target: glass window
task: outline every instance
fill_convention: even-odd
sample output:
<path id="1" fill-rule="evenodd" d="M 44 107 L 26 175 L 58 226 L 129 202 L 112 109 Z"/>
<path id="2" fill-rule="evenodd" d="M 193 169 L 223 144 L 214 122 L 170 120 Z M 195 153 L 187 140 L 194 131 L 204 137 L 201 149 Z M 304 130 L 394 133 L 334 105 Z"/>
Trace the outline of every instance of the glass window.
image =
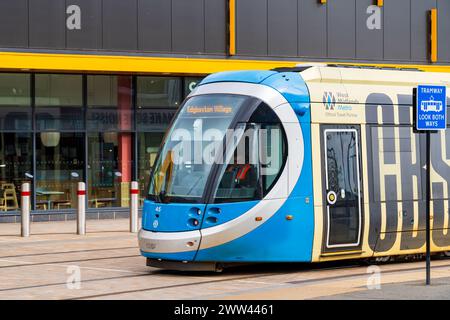
<path id="1" fill-rule="evenodd" d="M 133 162 L 132 159 L 132 133 L 106 132 L 101 133 L 88 133 L 88 197 L 89 207 L 97 208 L 108 207 L 129 207 L 129 193 Z"/>
<path id="2" fill-rule="evenodd" d="M 84 180 L 84 135 L 80 133 L 40 132 L 36 137 L 36 209 L 45 210 L 76 208 L 76 198 L 77 183 Z"/>
<path id="3" fill-rule="evenodd" d="M 287 158 L 287 146 L 286 135 L 280 120 L 273 110 L 267 105 L 267 104 L 261 103 L 252 115 L 249 122 L 254 123 L 258 123 L 260 127 L 259 137 L 260 141 L 260 160 L 263 195 L 265 196 L 271 189 L 281 173 Z"/>
<path id="4" fill-rule="evenodd" d="M 138 180 L 140 188 L 140 194 L 143 199 L 146 195 L 145 188 L 146 187 L 150 177 L 150 173 L 156 159 L 162 140 L 163 140 L 164 132 L 142 132 L 138 134 Z"/>
<path id="5" fill-rule="evenodd" d="M 238 142 L 234 149 L 233 144 L 229 145 L 226 154 L 226 165 L 222 167 L 219 177 L 219 183 L 215 195 L 215 202 L 243 201 L 247 201 L 259 199 L 268 194 L 278 179 L 286 162 L 287 155 L 286 148 L 286 137 L 282 125 L 273 110 L 265 104 L 261 103 L 258 107 L 247 124 L 239 124 L 235 132 Z"/>
<path id="6" fill-rule="evenodd" d="M 138 131 L 157 132 L 162 132 L 166 131 L 170 124 L 177 111 L 176 109 L 158 108 L 141 108 L 137 110 L 137 115 L 136 122 Z"/>
<path id="7" fill-rule="evenodd" d="M 261 199 L 261 190 L 259 180 L 260 175 L 259 156 L 259 135 L 260 125 L 252 123 L 246 125 L 242 124 L 237 129 L 237 133 L 240 129 L 241 134 L 238 140 L 239 142 L 236 148 L 231 149 L 231 154 L 226 156 L 227 161 L 227 165 L 223 166 L 215 196 L 215 202 L 239 201 Z"/>
<path id="8" fill-rule="evenodd" d="M 0 73 L 0 128 L 6 130 L 30 130 L 32 122 L 31 119 L 31 108 L 30 85 L 30 74 L 10 73 Z"/>
<path id="9" fill-rule="evenodd" d="M 36 88 L 36 106 L 82 106 L 82 75 L 50 74 L 35 74 Z"/>
<path id="10" fill-rule="evenodd" d="M 84 121 L 82 105 L 82 75 L 46 74 L 35 74 L 36 113 L 36 125 L 38 130 L 47 130 L 51 131 L 68 130 L 84 130 Z"/>
<path id="11" fill-rule="evenodd" d="M 29 133 L 8 133 L 4 132 L 0 134 L 0 211 L 9 211 L 18 210 L 20 206 L 20 188 L 22 183 L 27 182 L 31 182 L 32 176 L 32 135 Z"/>
<path id="12" fill-rule="evenodd" d="M 202 81 L 203 77 L 185 77 L 184 80 L 184 90 L 185 96 L 187 96 L 195 89 L 198 84 Z"/>
<path id="13" fill-rule="evenodd" d="M 263 194 L 266 195 L 272 188 L 280 174 L 286 161 L 287 154 L 286 153 L 286 146 L 285 135 L 281 124 L 262 124 L 262 129 L 260 135 L 261 144 L 260 145 L 261 150 L 260 157 L 262 176 L 262 182 Z"/>
<path id="14" fill-rule="evenodd" d="M 159 108 L 164 107 L 178 107 L 182 101 L 182 82 L 180 77 L 158 77 L 142 76 L 137 78 L 137 107 L 155 107 Z"/>
<path id="15" fill-rule="evenodd" d="M 87 77 L 88 103 L 87 118 L 87 129 L 91 131 L 128 131 L 133 130 L 134 126 L 133 120 L 134 114 L 132 103 L 132 76 L 126 76 L 92 75 Z"/>
<path id="16" fill-rule="evenodd" d="M 30 74 L 10 73 L 0 73 L 0 105 L 3 106 L 29 106 L 31 102 L 30 93 Z"/>
<path id="17" fill-rule="evenodd" d="M 203 195 L 206 183 L 216 156 L 215 151 L 222 141 L 236 114 L 250 98 L 245 96 L 231 95 L 203 95 L 192 97 L 186 101 L 168 134 L 154 168 L 149 190 L 149 194 L 158 199 L 167 196 L 173 201 L 200 201 Z"/>
<path id="18" fill-rule="evenodd" d="M 88 96 L 88 105 L 98 107 L 113 107 L 117 106 L 117 76 L 103 75 L 98 75 L 94 76 L 88 76 L 87 94 Z"/>

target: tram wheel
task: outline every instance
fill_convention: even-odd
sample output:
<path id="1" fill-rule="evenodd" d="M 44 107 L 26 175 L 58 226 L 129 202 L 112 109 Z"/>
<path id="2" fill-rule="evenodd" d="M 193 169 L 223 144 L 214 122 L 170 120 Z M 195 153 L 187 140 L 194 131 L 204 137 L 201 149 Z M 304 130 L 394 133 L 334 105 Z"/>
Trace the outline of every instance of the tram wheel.
<path id="1" fill-rule="evenodd" d="M 215 268 L 215 272 L 218 273 L 222 273 L 224 269 L 223 265 L 221 264 L 216 264 Z"/>

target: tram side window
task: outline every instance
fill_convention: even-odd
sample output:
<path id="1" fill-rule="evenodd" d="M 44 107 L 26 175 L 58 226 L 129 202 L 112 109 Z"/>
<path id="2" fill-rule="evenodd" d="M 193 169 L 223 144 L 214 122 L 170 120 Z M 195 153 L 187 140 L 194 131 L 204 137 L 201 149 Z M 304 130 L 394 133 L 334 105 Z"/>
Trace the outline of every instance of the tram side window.
<path id="1" fill-rule="evenodd" d="M 258 144 L 259 141 L 258 136 L 258 125 L 254 124 L 248 124 L 243 133 L 235 150 L 227 156 L 228 160 L 227 165 L 223 167 L 223 171 L 221 177 L 215 196 L 216 202 L 243 201 L 257 200 L 261 198 L 260 175 L 260 167 L 258 159 L 258 153 L 259 149 Z"/>
<path id="2" fill-rule="evenodd" d="M 215 203 L 225 202 L 248 201 L 262 199 L 272 188 L 278 179 L 286 161 L 286 138 L 282 126 L 274 112 L 267 105 L 262 105 L 258 109 L 252 116 L 246 125 L 241 124 L 241 135 L 235 149 L 224 158 L 227 159 L 226 166 L 223 166 L 220 181 L 216 190 L 215 199 Z M 260 123 L 261 120 L 266 121 L 271 121 L 271 123 Z"/>
<path id="3" fill-rule="evenodd" d="M 282 124 L 280 120 L 273 110 L 266 104 L 262 103 L 251 116 L 249 122 L 257 123 L 260 124 L 259 133 L 259 158 L 261 186 L 263 196 L 266 196 L 270 191 L 277 181 L 282 171 L 287 160 L 287 138 Z"/>
<path id="4" fill-rule="evenodd" d="M 286 146 L 284 142 L 284 133 L 281 124 L 263 124 L 260 136 L 261 140 L 260 160 L 262 184 L 263 192 L 264 196 L 269 193 L 280 174 L 285 162 L 286 154 Z"/>

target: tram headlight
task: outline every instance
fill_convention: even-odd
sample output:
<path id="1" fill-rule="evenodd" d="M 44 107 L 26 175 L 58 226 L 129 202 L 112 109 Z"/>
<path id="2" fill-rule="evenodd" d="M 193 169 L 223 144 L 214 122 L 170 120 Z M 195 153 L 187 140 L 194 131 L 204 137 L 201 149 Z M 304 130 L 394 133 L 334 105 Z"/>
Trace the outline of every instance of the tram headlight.
<path id="1" fill-rule="evenodd" d="M 191 227 L 195 227 L 199 225 L 199 220 L 192 218 L 188 220 L 188 225 L 193 226 Z"/>
<path id="2" fill-rule="evenodd" d="M 194 242 L 192 241 L 190 241 L 186 243 L 187 247 L 193 247 L 194 246 Z"/>

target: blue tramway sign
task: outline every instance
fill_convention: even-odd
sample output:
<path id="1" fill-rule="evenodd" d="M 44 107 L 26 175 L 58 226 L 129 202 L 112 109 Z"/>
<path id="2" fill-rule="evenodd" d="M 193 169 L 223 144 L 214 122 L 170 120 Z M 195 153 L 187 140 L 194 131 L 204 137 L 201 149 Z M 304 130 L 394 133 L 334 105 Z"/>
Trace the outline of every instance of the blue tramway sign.
<path id="1" fill-rule="evenodd" d="M 446 86 L 419 85 L 417 89 L 417 106 L 416 110 L 417 114 L 416 129 L 420 131 L 425 130 L 445 130 L 446 126 L 446 109 L 447 104 L 446 93 Z"/>

